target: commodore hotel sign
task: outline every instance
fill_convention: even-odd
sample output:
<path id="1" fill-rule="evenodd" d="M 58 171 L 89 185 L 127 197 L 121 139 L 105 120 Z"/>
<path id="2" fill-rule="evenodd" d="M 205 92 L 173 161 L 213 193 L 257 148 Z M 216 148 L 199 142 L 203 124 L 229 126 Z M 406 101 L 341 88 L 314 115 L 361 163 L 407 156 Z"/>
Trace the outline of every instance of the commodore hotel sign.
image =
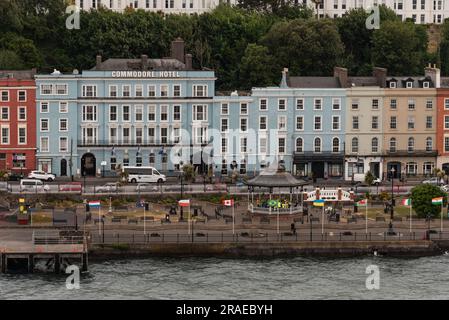
<path id="1" fill-rule="evenodd" d="M 114 78 L 177 78 L 181 77 L 179 71 L 112 71 L 111 76 Z"/>

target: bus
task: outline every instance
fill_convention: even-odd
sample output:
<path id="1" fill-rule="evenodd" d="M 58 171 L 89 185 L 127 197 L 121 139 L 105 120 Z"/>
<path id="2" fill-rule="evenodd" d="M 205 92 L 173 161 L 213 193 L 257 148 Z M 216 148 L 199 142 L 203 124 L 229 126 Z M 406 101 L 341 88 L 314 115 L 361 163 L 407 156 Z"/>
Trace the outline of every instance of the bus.
<path id="1" fill-rule="evenodd" d="M 162 183 L 166 181 L 166 176 L 162 174 L 156 169 L 153 167 L 137 167 L 127 166 L 122 168 L 122 172 L 127 173 L 127 181 L 131 183 Z"/>

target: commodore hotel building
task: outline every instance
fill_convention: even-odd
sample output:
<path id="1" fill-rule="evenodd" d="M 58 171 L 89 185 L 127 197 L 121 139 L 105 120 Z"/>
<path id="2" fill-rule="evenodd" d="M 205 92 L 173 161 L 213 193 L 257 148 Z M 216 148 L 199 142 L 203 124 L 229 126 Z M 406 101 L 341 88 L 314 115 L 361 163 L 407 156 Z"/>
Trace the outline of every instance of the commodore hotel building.
<path id="1" fill-rule="evenodd" d="M 449 79 L 440 77 L 438 68 L 426 67 L 424 76 L 388 76 L 386 69 L 375 68 L 372 77 L 349 77 L 345 68 L 335 68 L 333 77 L 293 77 L 285 68 L 278 86 L 253 89 L 249 92 L 215 93 L 215 74 L 212 70 L 192 68 L 192 55 L 185 54 L 183 40 L 172 41 L 170 58 L 151 59 L 144 55 L 137 59 L 103 59 L 99 56 L 92 70 L 62 74 L 56 70 L 51 74 L 34 76 L 35 82 L 19 84 L 28 87 L 26 120 L 20 119 L 20 114 L 1 118 L 0 166 L 7 170 L 18 170 L 9 160 L 2 161 L 17 145 L 13 145 L 23 132 L 15 137 L 16 121 L 26 125 L 26 137 L 27 147 L 25 172 L 35 168 L 54 173 L 58 176 L 109 175 L 119 166 L 152 166 L 169 174 L 177 171 L 183 163 L 193 162 L 200 173 L 212 170 L 216 176 L 229 175 L 234 169 L 243 174 L 252 175 L 277 162 L 282 162 L 288 170 L 299 176 L 311 176 L 351 180 L 355 174 L 363 175 L 369 170 L 383 179 L 390 168 L 395 167 L 397 176 L 429 175 L 435 167 L 449 170 Z M 0 106 L 2 110 L 12 101 L 2 101 Z M 0 91 L 11 91 L 3 84 Z M 10 93 L 10 99 L 15 100 L 15 94 Z M 2 129 L 9 126 L 11 131 Z"/>

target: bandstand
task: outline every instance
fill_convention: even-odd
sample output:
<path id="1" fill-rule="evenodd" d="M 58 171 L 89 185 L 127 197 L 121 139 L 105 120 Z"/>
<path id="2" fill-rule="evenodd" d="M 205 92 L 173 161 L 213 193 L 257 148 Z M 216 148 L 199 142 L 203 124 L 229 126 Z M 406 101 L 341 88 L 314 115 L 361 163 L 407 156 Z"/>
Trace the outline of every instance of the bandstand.
<path id="1" fill-rule="evenodd" d="M 297 189 L 308 183 L 306 181 L 297 179 L 287 172 L 282 168 L 277 169 L 267 169 L 254 178 L 245 182 L 248 187 L 248 212 L 252 214 L 295 214 L 302 213 L 303 209 L 303 199 L 302 191 Z"/>

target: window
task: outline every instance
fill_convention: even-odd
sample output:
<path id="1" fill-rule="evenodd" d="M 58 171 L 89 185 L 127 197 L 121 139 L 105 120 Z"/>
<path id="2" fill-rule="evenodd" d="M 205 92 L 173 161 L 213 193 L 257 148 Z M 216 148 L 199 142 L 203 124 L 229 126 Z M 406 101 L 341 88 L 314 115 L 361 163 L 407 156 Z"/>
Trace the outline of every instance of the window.
<path id="1" fill-rule="evenodd" d="M 117 85 L 110 85 L 109 88 L 109 97 L 117 97 Z"/>
<path id="2" fill-rule="evenodd" d="M 66 102 L 60 102 L 59 105 L 59 113 L 67 113 L 68 111 L 68 103 Z"/>
<path id="3" fill-rule="evenodd" d="M 260 99 L 259 104 L 259 110 L 262 111 L 266 111 L 267 109 L 267 99 Z"/>
<path id="4" fill-rule="evenodd" d="M 314 116 L 314 130 L 320 130 L 322 129 L 321 116 Z"/>
<path id="5" fill-rule="evenodd" d="M 149 112 L 148 110 L 148 121 L 153 122 L 157 121 L 156 120 L 156 106 L 154 105 L 150 105 L 148 108 Z"/>
<path id="6" fill-rule="evenodd" d="M 135 88 L 135 97 L 143 97 L 143 86 L 141 85 L 136 85 Z"/>
<path id="7" fill-rule="evenodd" d="M 396 88 L 397 86 L 396 87 L 396 82 L 395 81 L 391 81 L 389 84 L 389 88 Z"/>
<path id="8" fill-rule="evenodd" d="M 266 130 L 267 128 L 267 117 L 265 116 L 260 116 L 259 121 L 259 129 L 262 130 Z"/>
<path id="9" fill-rule="evenodd" d="M 49 84 L 41 84 L 41 95 L 51 95 L 53 92 L 53 85 Z M 4 92 L 2 92 L 2 101 L 8 101 L 9 99 L 8 100 L 4 100 L 4 95 L 3 97 Z"/>
<path id="10" fill-rule="evenodd" d="M 423 88 L 429 88 L 430 87 L 430 83 L 428 81 L 424 81 L 423 84 Z"/>
<path id="11" fill-rule="evenodd" d="M 221 121 L 221 129 L 220 127 L 221 132 L 228 132 L 229 127 L 228 126 L 228 119 L 226 118 L 222 118 Z"/>
<path id="12" fill-rule="evenodd" d="M 26 91 L 24 91 L 20 90 L 19 92 L 18 90 L 18 101 L 21 102 L 26 102 L 27 98 L 27 96 Z"/>
<path id="13" fill-rule="evenodd" d="M 411 110 L 415 110 L 415 100 L 413 99 L 409 99 L 408 102 L 408 109 Z"/>
<path id="14" fill-rule="evenodd" d="M 207 121 L 207 105 L 194 105 L 193 108 L 193 120 L 196 121 Z"/>
<path id="15" fill-rule="evenodd" d="M 390 102 L 390 108 L 392 109 L 396 109 L 397 107 L 397 99 L 391 99 Z"/>
<path id="16" fill-rule="evenodd" d="M 413 88 L 413 82 L 409 81 L 407 81 L 406 84 L 406 88 Z"/>
<path id="17" fill-rule="evenodd" d="M 96 97 L 97 95 L 97 87 L 94 85 L 83 85 L 82 88 L 82 96 L 85 97 Z"/>
<path id="18" fill-rule="evenodd" d="M 43 113 L 48 113 L 49 111 L 49 103 L 47 102 L 41 102 L 40 107 L 40 112 Z"/>
<path id="19" fill-rule="evenodd" d="M 341 103 L 341 99 L 339 98 L 333 98 L 332 101 L 332 110 L 340 110 Z"/>
<path id="20" fill-rule="evenodd" d="M 26 107 L 19 107 L 18 110 L 18 119 L 19 121 L 26 120 Z"/>
<path id="21" fill-rule="evenodd" d="M 205 85 L 194 85 L 193 88 L 194 97 L 206 97 L 207 95 L 207 86 Z"/>
<path id="22" fill-rule="evenodd" d="M 340 143 L 339 139 L 335 137 L 334 139 L 333 137 L 332 144 L 332 152 L 336 153 L 339 152 L 340 147 Z"/>
<path id="23" fill-rule="evenodd" d="M 221 174 L 223 175 L 227 175 L 227 163 L 225 159 L 222 160 L 221 170 Z M 193 5 L 192 0 L 191 1 L 190 4 L 192 8 Z"/>
<path id="24" fill-rule="evenodd" d="M 97 106 L 95 105 L 83 105 L 82 110 L 83 114 L 82 115 L 82 120 L 86 122 L 93 122 L 97 121 Z"/>
<path id="25" fill-rule="evenodd" d="M 287 139 L 283 138 L 279 138 L 278 141 L 278 152 L 281 153 L 285 153 L 285 140 Z"/>
<path id="26" fill-rule="evenodd" d="M 359 108 L 359 99 L 352 99 L 351 108 L 353 110 L 358 110 Z"/>
<path id="27" fill-rule="evenodd" d="M 296 110 L 304 110 L 304 99 L 300 98 L 302 99 L 296 99 Z"/>
<path id="28" fill-rule="evenodd" d="M 228 115 L 229 113 L 229 107 L 228 103 L 222 103 L 221 106 L 221 115 Z"/>
<path id="29" fill-rule="evenodd" d="M 130 106 L 126 105 L 122 106 L 122 121 L 128 121 L 126 122 L 130 121 Z"/>
<path id="30" fill-rule="evenodd" d="M 423 165 L 423 174 L 428 175 L 433 173 L 434 169 L 434 163 L 432 162 L 424 162 Z"/>
<path id="31" fill-rule="evenodd" d="M 41 119 L 40 122 L 40 131 L 44 132 L 48 132 L 49 130 L 49 120 L 47 119 Z"/>
<path id="32" fill-rule="evenodd" d="M 248 123 L 248 119 L 246 118 L 241 118 L 240 121 L 240 131 L 243 132 L 247 132 L 248 126 L 247 121 Z"/>
<path id="33" fill-rule="evenodd" d="M 247 151 L 247 139 L 246 137 L 242 137 L 240 140 L 240 152 L 242 153 L 246 153 Z"/>
<path id="34" fill-rule="evenodd" d="M 59 122 L 59 131 L 68 131 L 68 119 L 60 119 Z"/>
<path id="35" fill-rule="evenodd" d="M 395 116 L 391 116 L 390 119 L 390 129 L 397 129 L 397 117 Z"/>
<path id="36" fill-rule="evenodd" d="M 390 141 L 389 146 L 390 152 L 396 152 L 396 138 L 391 138 Z"/>
<path id="37" fill-rule="evenodd" d="M 181 86 L 179 85 L 173 85 L 173 96 L 176 97 L 180 97 L 181 95 Z"/>
<path id="38" fill-rule="evenodd" d="M 278 102 L 278 110 L 281 111 L 285 111 L 286 109 L 286 99 L 279 99 Z"/>
<path id="39" fill-rule="evenodd" d="M 433 107 L 433 100 L 431 99 L 427 99 L 426 102 L 426 108 L 428 109 L 432 109 Z"/>
<path id="40" fill-rule="evenodd" d="M 413 137 L 410 137 L 408 140 L 408 152 L 413 152 L 414 150 L 415 145 L 415 141 Z"/>
<path id="41" fill-rule="evenodd" d="M 372 102 L 372 109 L 376 109 L 375 110 L 379 109 L 379 100 L 377 99 L 373 99 Z"/>
<path id="42" fill-rule="evenodd" d="M 302 116 L 296 116 L 296 130 L 300 130 L 300 131 L 304 130 L 304 117 Z"/>
<path id="43" fill-rule="evenodd" d="M 372 124 L 372 129 L 377 129 L 379 128 L 378 123 L 378 116 L 372 116 L 372 121 L 371 126 Z"/>
<path id="44" fill-rule="evenodd" d="M 358 130 L 359 128 L 359 117 L 357 116 L 353 116 L 352 119 L 352 127 L 354 130 Z"/>
<path id="45" fill-rule="evenodd" d="M 59 140 L 59 152 L 67 152 L 68 150 L 68 138 L 66 137 L 60 137 Z"/>
<path id="46" fill-rule="evenodd" d="M 431 137 L 427 137 L 426 140 L 426 151 L 428 152 L 432 151 L 433 147 L 433 141 Z"/>
<path id="47" fill-rule="evenodd" d="M 378 138 L 374 137 L 373 139 L 372 137 L 371 144 L 372 153 L 377 153 L 378 151 Z"/>
<path id="48" fill-rule="evenodd" d="M 415 118 L 411 116 L 409 117 L 408 118 L 408 129 L 414 129 L 415 127 Z"/>
<path id="49" fill-rule="evenodd" d="M 26 133 L 27 127 L 22 125 L 18 127 L 18 144 L 25 144 L 27 143 L 26 138 L 27 134 Z"/>
<path id="50" fill-rule="evenodd" d="M 444 150 L 445 152 L 449 152 L 449 137 L 444 137 Z"/>
<path id="51" fill-rule="evenodd" d="M 160 108 L 160 121 L 164 121 L 164 122 L 168 121 L 168 106 L 166 105 L 161 105 Z"/>
<path id="52" fill-rule="evenodd" d="M 321 152 L 321 138 L 317 137 L 314 140 L 314 152 L 317 153 Z"/>
<path id="53" fill-rule="evenodd" d="M 116 144 L 117 142 L 117 129 L 116 127 L 113 127 L 109 128 L 109 142 L 112 144 Z"/>
<path id="54" fill-rule="evenodd" d="M 267 138 L 263 137 L 260 137 L 259 140 L 259 151 L 261 154 L 265 154 L 267 151 Z"/>
<path id="55" fill-rule="evenodd" d="M 444 116 L 444 127 L 445 129 L 449 129 L 449 116 Z"/>
<path id="56" fill-rule="evenodd" d="M 278 130 L 284 131 L 288 128 L 286 128 L 286 123 L 287 119 L 286 116 L 279 116 L 278 119 Z"/>
<path id="57" fill-rule="evenodd" d="M 134 113 L 135 111 L 135 121 L 138 122 L 142 122 L 143 120 L 143 106 L 141 105 L 136 105 L 135 108 Z"/>
<path id="58" fill-rule="evenodd" d="M 226 154 L 227 152 L 227 138 L 223 137 L 222 136 L 221 143 L 221 150 L 222 154 Z"/>
<path id="59" fill-rule="evenodd" d="M 149 85 L 148 88 L 148 97 L 155 97 L 156 93 L 155 85 Z"/>
<path id="60" fill-rule="evenodd" d="M 130 128 L 128 127 L 123 127 L 122 130 L 122 135 L 123 143 L 125 144 L 129 144 L 130 142 Z"/>
<path id="61" fill-rule="evenodd" d="M 55 86 L 56 90 L 56 94 L 59 95 L 66 95 L 68 91 L 67 86 L 68 88 L 67 84 L 58 84 Z"/>
<path id="62" fill-rule="evenodd" d="M 176 127 L 174 129 L 173 127 L 172 133 L 172 137 L 173 143 L 179 143 L 180 141 L 180 128 Z"/>
<path id="63" fill-rule="evenodd" d="M 449 109 L 449 99 L 446 98 L 444 101 L 444 107 L 445 109 Z"/>
<path id="64" fill-rule="evenodd" d="M 2 126 L 1 129 L 1 143 L 4 144 L 9 144 L 9 127 L 5 126 Z"/>
<path id="65" fill-rule="evenodd" d="M 136 139 L 135 143 L 139 145 L 143 143 L 143 128 L 141 127 L 136 127 L 135 130 L 135 139 Z"/>
<path id="66" fill-rule="evenodd" d="M 40 152 L 49 152 L 49 138 L 47 137 L 41 137 L 40 140 Z"/>
<path id="67" fill-rule="evenodd" d="M 351 148 L 351 152 L 356 153 L 358 153 L 359 147 L 358 138 L 354 137 L 353 139 L 352 137 Z"/>
<path id="68" fill-rule="evenodd" d="M 431 116 L 427 116 L 426 119 L 426 127 L 427 129 L 431 129 L 433 126 L 433 117 Z"/>
<path id="69" fill-rule="evenodd" d="M 414 176 L 418 173 L 418 164 L 415 162 L 407 162 L 407 164 L 405 166 L 405 172 L 407 175 Z"/>
<path id="70" fill-rule="evenodd" d="M 296 152 L 300 153 L 303 152 L 303 139 L 301 138 L 297 138 L 296 141 Z"/>
<path id="71" fill-rule="evenodd" d="M 9 107 L 2 107 L 1 110 L 1 120 L 9 120 Z"/>
<path id="72" fill-rule="evenodd" d="M 168 85 L 161 85 L 160 88 L 160 96 L 163 97 L 168 97 Z"/>
<path id="73" fill-rule="evenodd" d="M 332 130 L 340 130 L 340 116 L 332 116 Z"/>
<path id="74" fill-rule="evenodd" d="M 322 99 L 320 98 L 315 98 L 314 101 L 314 110 L 322 110 Z"/>
<path id="75" fill-rule="evenodd" d="M 154 127 L 149 127 L 148 130 L 148 143 L 151 144 L 155 144 L 156 136 L 156 132 Z"/>
<path id="76" fill-rule="evenodd" d="M 116 120 L 117 122 L 117 106 L 113 105 L 112 104 L 109 108 L 109 121 L 115 122 Z"/>
<path id="77" fill-rule="evenodd" d="M 179 105 L 174 105 L 173 108 L 173 121 L 181 121 L 181 106 Z"/>
<path id="78" fill-rule="evenodd" d="M 240 114 L 243 115 L 248 115 L 248 104 L 246 103 L 241 103 L 240 106 Z"/>

